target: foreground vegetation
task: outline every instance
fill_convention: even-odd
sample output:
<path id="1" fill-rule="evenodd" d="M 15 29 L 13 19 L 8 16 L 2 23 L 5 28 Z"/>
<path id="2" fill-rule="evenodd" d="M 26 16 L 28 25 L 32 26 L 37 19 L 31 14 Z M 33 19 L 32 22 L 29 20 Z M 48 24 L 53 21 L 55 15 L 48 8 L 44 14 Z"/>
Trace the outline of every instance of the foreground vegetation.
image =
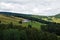
<path id="1" fill-rule="evenodd" d="M 31 24 L 30 26 L 29 24 L 28 27 L 22 27 L 22 25 L 13 25 L 12 21 L 11 23 L 7 24 L 4 24 L 0 23 L 0 40 L 60 40 L 57 36 L 56 34 L 45 31 L 41 30 L 37 30 L 36 28 L 32 28 Z"/>

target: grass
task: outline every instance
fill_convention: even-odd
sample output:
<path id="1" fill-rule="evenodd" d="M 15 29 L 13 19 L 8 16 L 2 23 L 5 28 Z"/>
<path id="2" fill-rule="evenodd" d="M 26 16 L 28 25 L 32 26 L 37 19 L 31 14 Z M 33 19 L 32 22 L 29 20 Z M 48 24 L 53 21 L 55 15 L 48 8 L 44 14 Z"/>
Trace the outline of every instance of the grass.
<path id="1" fill-rule="evenodd" d="M 15 25 L 22 25 L 24 27 L 28 27 L 29 24 L 33 26 L 32 27 L 39 29 L 40 29 L 41 24 L 37 22 L 34 21 L 24 22 L 21 24 L 19 24 L 19 21 L 24 19 L 22 18 L 15 17 L 13 16 L 11 17 L 3 15 L 0 15 L 0 21 L 2 21 L 2 23 L 7 24 L 11 22 Z"/>
<path id="2" fill-rule="evenodd" d="M 15 25 L 22 25 L 24 27 L 28 27 L 29 23 L 32 27 L 39 29 L 41 28 L 40 25 L 41 27 L 41 23 L 33 21 L 25 22 L 24 22 L 21 24 L 19 24 L 19 21 L 23 20 L 23 18 L 20 18 L 12 16 L 10 17 L 11 16 L 0 15 L 0 21 L 2 21 L 2 23 L 7 24 L 11 22 Z M 52 20 L 50 21 L 60 23 L 60 19 L 56 18 L 52 18 Z M 48 20 L 48 18 L 47 18 L 43 18 L 41 19 Z"/>
<path id="3" fill-rule="evenodd" d="M 32 27 L 39 29 L 40 29 L 41 23 L 35 22 L 26 22 L 28 23 L 24 23 L 21 25 L 28 27 L 29 23 Z"/>
<path id="4" fill-rule="evenodd" d="M 54 18 L 56 17 L 52 18 L 52 21 L 58 23 L 60 23 L 60 19 L 58 18 Z"/>
<path id="5" fill-rule="evenodd" d="M 12 17 L 8 17 L 4 15 L 0 15 L 0 21 L 2 21 L 2 23 L 6 23 L 4 24 L 9 23 L 11 22 L 16 23 L 22 19 L 23 18 L 18 18 Z"/>

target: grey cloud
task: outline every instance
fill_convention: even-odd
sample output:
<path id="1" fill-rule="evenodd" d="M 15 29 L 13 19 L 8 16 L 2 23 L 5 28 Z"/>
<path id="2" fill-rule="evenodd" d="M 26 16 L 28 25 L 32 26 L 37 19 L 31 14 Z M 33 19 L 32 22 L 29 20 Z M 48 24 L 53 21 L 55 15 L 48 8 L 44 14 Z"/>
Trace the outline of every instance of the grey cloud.
<path id="1" fill-rule="evenodd" d="M 60 7 L 59 3 L 60 5 L 60 0 L 0 0 L 0 9 L 1 10 L 11 11 L 16 12 L 20 12 L 28 14 L 35 14 L 38 15 L 36 14 L 41 15 L 54 15 L 60 12 L 59 9 L 60 11 Z M 4 3 L 4 5 L 1 4 L 2 3 Z M 8 5 L 10 6 L 7 6 Z M 12 7 L 11 8 L 11 6 L 12 6 Z M 4 9 L 4 7 L 5 7 L 5 8 Z"/>

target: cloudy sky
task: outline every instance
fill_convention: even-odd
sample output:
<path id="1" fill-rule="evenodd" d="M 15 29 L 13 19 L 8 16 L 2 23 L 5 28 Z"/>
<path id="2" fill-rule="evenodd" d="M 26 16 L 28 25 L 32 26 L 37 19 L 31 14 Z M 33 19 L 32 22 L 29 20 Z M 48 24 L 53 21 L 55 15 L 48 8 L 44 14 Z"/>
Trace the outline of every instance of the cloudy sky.
<path id="1" fill-rule="evenodd" d="M 41 15 L 54 15 L 60 13 L 60 0 L 0 0 L 0 11 L 5 11 L 14 12 L 21 13 L 28 14 Z"/>

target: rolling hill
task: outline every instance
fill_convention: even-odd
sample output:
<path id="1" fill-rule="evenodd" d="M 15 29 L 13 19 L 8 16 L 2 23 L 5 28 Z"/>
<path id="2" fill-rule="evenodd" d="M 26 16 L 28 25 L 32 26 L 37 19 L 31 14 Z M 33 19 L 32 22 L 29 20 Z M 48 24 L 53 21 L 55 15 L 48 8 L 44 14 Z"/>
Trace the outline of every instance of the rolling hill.
<path id="1" fill-rule="evenodd" d="M 58 14 L 53 17 L 60 18 L 60 14 Z"/>
<path id="2" fill-rule="evenodd" d="M 6 24 L 7 23 L 13 22 L 14 24 L 18 24 L 19 21 L 23 19 L 21 18 L 20 18 L 12 16 L 8 16 L 0 14 L 0 21 L 3 21 L 1 22 Z"/>
<path id="3" fill-rule="evenodd" d="M 33 37 L 39 39 L 40 37 L 44 40 L 44 38 L 48 38 L 48 40 L 52 38 L 52 40 L 54 39 L 55 40 L 55 38 L 60 39 L 60 36 L 56 35 L 58 33 L 60 34 L 60 31 L 59 30 L 60 30 L 60 24 L 58 24 L 60 22 L 60 19 L 53 16 L 52 17 L 49 16 L 49 17 L 46 17 L 46 16 L 37 16 L 37 15 L 26 15 L 26 14 L 11 13 L 11 12 L 0 12 L 0 28 L 1 30 L 0 31 L 1 33 L 0 33 L 1 38 L 3 38 L 3 39 L 8 39 L 8 36 L 11 40 L 13 38 L 15 39 L 16 38 L 20 39 L 20 37 L 24 39 L 24 37 L 25 37 L 25 40 L 27 37 L 32 37 L 33 38 Z M 23 21 L 24 19 L 27 19 L 30 20 L 29 22 L 22 22 L 22 23 L 19 23 L 22 20 Z M 12 25 L 8 23 L 11 23 L 11 22 L 14 23 Z M 45 34 L 47 33 L 48 35 L 47 37 Z M 26 36 L 28 32 L 28 36 Z M 47 25 L 44 25 L 44 24 L 47 24 Z M 28 26 L 28 25 L 31 25 L 31 26 Z M 3 26 L 1 24 L 3 24 Z M 36 30 L 37 28 L 38 30 Z M 57 23 L 54 23 L 57 22 Z M 57 24 L 55 25 L 55 24 Z M 56 31 L 56 30 L 58 30 Z M 43 32 L 41 33 L 41 32 Z M 42 35 L 42 34 L 44 34 Z M 3 35 L 5 35 L 3 36 Z M 29 35 L 31 35 L 29 36 Z M 39 35 L 37 36 L 37 35 Z M 25 36 L 23 37 L 23 36 Z M 58 20 L 59 20 L 59 21 Z M 6 25 L 5 25 L 6 24 Z M 55 34 L 55 35 L 54 35 Z M 1 35 L 2 35 L 2 36 Z M 33 35 L 33 36 L 32 36 Z M 35 35 L 35 36 L 34 35 Z M 13 37 L 12 36 L 13 36 Z M 42 37 L 41 37 L 42 36 Z M 56 36 L 56 37 L 55 37 Z M 4 37 L 4 38 L 3 38 Z M 12 37 L 12 38 L 11 38 Z M 58 37 L 58 38 L 57 37 Z M 28 39 L 27 40 L 28 40 Z"/>
<path id="4" fill-rule="evenodd" d="M 0 21 L 1 21 L 1 23 L 3 23 L 3 24 L 8 24 L 11 23 L 12 21 L 13 25 L 22 25 L 23 27 L 27 27 L 29 24 L 32 25 L 32 27 L 37 28 L 37 29 L 40 29 L 41 23 L 35 22 L 35 21 L 23 22 L 22 24 L 19 23 L 19 21 L 24 20 L 24 18 L 20 18 L 20 17 L 9 16 L 4 14 L 0 14 Z M 39 26 L 37 27 L 37 26 Z M 33 25 L 32 24 L 33 24 Z"/>
<path id="5" fill-rule="evenodd" d="M 34 15 L 31 17 L 33 17 L 44 20 L 52 22 L 60 23 L 60 14 L 56 14 L 58 15 L 50 16 L 42 16 Z"/>

